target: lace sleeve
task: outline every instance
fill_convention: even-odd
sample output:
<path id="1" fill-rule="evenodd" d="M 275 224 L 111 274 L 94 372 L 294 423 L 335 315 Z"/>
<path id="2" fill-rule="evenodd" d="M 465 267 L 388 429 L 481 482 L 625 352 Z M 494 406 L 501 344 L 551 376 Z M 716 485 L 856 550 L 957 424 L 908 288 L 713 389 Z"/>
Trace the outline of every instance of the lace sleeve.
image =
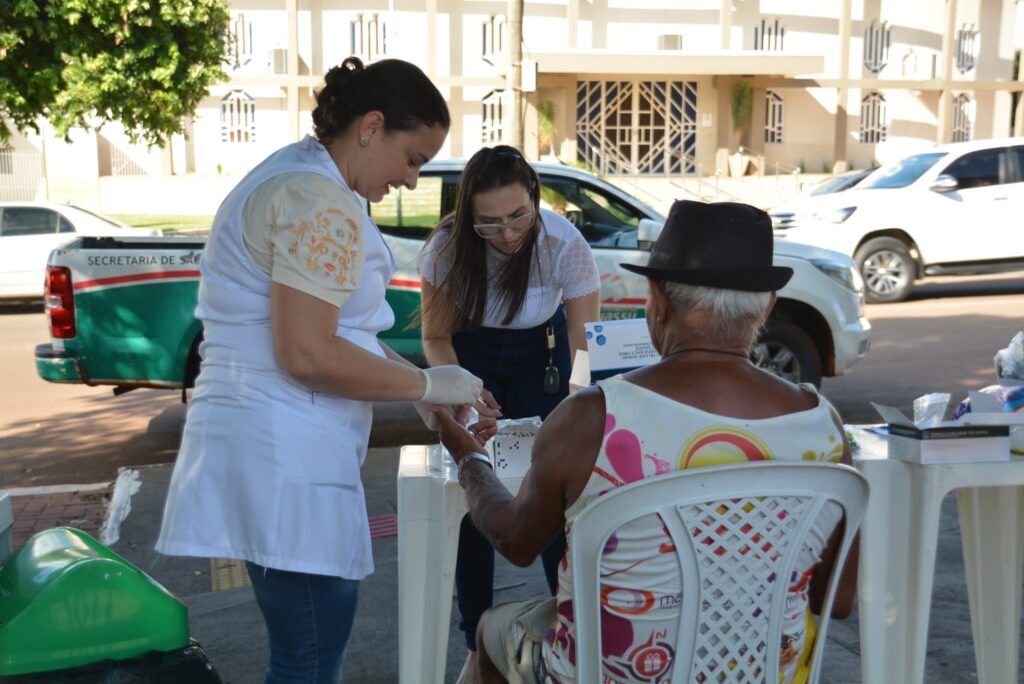
<path id="1" fill-rule="evenodd" d="M 567 243 L 559 257 L 556 272 L 559 277 L 564 299 L 572 299 L 587 295 L 600 290 L 601 280 L 597 265 L 590 247 L 582 236 L 577 233 Z"/>

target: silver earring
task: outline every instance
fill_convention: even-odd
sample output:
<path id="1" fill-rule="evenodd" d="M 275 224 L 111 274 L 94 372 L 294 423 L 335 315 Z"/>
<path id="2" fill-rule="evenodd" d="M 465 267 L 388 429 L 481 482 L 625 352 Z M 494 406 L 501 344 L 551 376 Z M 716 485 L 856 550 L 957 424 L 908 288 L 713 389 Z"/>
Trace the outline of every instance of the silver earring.
<path id="1" fill-rule="evenodd" d="M 369 145 L 370 141 L 370 137 L 368 136 L 364 136 L 360 138 L 360 145 L 365 147 Z"/>

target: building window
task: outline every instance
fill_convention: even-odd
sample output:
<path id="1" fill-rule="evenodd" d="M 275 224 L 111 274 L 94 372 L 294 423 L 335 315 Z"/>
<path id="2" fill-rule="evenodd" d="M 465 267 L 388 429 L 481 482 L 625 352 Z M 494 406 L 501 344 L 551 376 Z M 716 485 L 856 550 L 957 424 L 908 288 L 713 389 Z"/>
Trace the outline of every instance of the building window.
<path id="1" fill-rule="evenodd" d="M 367 63 L 383 57 L 387 52 L 387 36 L 386 23 L 378 13 L 366 14 L 360 13 L 350 23 L 350 42 L 351 54 L 357 56 Z"/>
<path id="2" fill-rule="evenodd" d="M 877 74 L 887 65 L 891 43 L 891 30 L 887 22 L 872 21 L 871 25 L 865 30 L 864 39 L 864 66 L 872 73 Z"/>
<path id="3" fill-rule="evenodd" d="M 976 59 L 976 45 L 978 32 L 973 24 L 965 24 L 957 31 L 956 44 L 956 51 L 955 55 L 957 68 L 961 73 L 965 73 L 971 70 L 975 67 Z"/>
<path id="4" fill-rule="evenodd" d="M 253 34 L 251 21 L 242 13 L 232 13 L 225 38 L 227 45 L 224 58 L 227 65 L 235 70 L 251 62 L 253 55 Z"/>
<path id="5" fill-rule="evenodd" d="M 778 18 L 773 20 L 762 19 L 759 25 L 755 25 L 754 30 L 754 49 L 762 51 L 782 51 L 784 38 L 785 29 L 781 26 Z"/>
<path id="6" fill-rule="evenodd" d="M 779 144 L 783 143 L 783 100 L 778 94 L 772 91 L 766 91 L 765 131 L 764 143 L 768 144 Z"/>
<path id="7" fill-rule="evenodd" d="M 973 104 L 969 97 L 965 94 L 960 94 L 955 97 L 952 102 L 952 129 L 951 136 L 952 142 L 963 142 L 971 140 L 973 115 Z"/>
<path id="8" fill-rule="evenodd" d="M 489 146 L 502 143 L 504 139 L 504 91 L 498 90 L 490 93 L 483 98 L 482 103 L 482 143 Z"/>
<path id="9" fill-rule="evenodd" d="M 255 141 L 255 100 L 245 92 L 240 90 L 234 90 L 223 98 L 221 105 L 221 122 L 222 142 L 237 143 L 247 143 Z"/>
<path id="10" fill-rule="evenodd" d="M 506 20 L 504 16 L 497 15 L 493 15 L 485 19 L 482 25 L 482 59 L 487 62 L 493 64 L 495 56 L 502 54 L 505 49 Z"/>
<path id="11" fill-rule="evenodd" d="M 888 127 L 887 122 L 886 101 L 880 93 L 875 92 L 867 95 L 861 100 L 860 125 L 860 143 L 875 144 L 886 140 Z"/>

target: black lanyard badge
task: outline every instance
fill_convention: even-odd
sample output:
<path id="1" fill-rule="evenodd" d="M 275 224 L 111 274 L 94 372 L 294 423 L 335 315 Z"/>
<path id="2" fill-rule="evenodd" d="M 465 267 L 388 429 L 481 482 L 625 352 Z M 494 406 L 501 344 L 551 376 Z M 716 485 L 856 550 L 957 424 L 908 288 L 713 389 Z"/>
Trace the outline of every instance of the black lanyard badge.
<path id="1" fill-rule="evenodd" d="M 546 330 L 547 341 L 547 345 L 549 353 L 549 361 L 547 366 L 544 371 L 543 386 L 543 393 L 551 395 L 558 394 L 560 390 L 560 376 L 558 368 L 553 364 L 553 352 L 555 348 L 555 337 L 553 325 L 549 323 Z"/>

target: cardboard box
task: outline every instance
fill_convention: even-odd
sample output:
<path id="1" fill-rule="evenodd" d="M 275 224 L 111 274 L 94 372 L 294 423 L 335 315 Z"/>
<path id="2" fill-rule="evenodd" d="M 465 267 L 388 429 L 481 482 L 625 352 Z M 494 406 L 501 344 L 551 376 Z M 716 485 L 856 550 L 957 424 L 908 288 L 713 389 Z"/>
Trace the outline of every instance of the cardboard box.
<path id="1" fill-rule="evenodd" d="M 590 376 L 592 382 L 657 362 L 661 357 L 653 347 L 645 318 L 586 323 L 585 327 L 587 339 Z"/>
<path id="2" fill-rule="evenodd" d="M 1009 426 L 1005 424 L 987 425 L 945 421 L 936 426 L 926 427 L 916 425 L 896 408 L 872 404 L 888 424 L 888 457 L 921 464 L 997 462 L 1010 460 Z"/>
<path id="3" fill-rule="evenodd" d="M 539 417 L 498 421 L 498 431 L 490 442 L 494 471 L 502 479 L 523 477 L 529 469 L 532 461 L 532 447 L 542 423 Z"/>

